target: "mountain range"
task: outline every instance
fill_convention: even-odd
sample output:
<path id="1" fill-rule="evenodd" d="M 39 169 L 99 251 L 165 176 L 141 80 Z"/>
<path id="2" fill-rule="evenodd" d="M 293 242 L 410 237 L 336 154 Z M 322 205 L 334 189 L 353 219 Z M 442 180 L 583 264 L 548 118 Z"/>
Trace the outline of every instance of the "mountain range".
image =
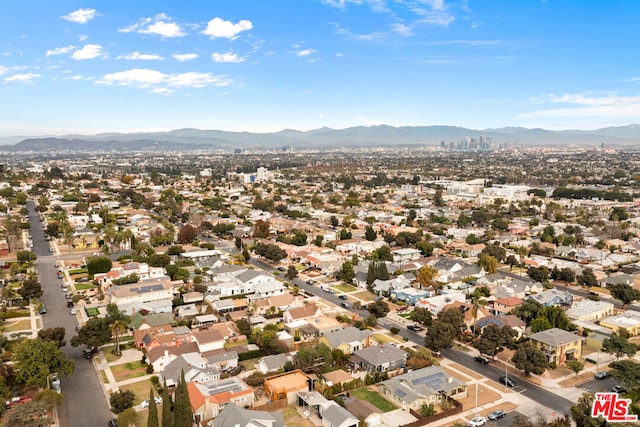
<path id="1" fill-rule="evenodd" d="M 277 132 L 265 133 L 237 132 L 186 128 L 163 132 L 107 133 L 92 135 L 69 135 L 57 137 L 41 137 L 18 139 L 2 138 L 6 145 L 0 145 L 0 151 L 9 152 L 95 152 L 176 151 L 218 149 L 279 149 L 288 146 L 298 149 L 327 149 L 349 147 L 430 146 L 462 141 L 466 138 L 490 138 L 495 145 L 508 143 L 512 146 L 525 145 L 531 146 L 568 145 L 620 147 L 640 145 L 640 125 L 633 124 L 628 126 L 610 127 L 590 131 L 580 130 L 554 131 L 536 128 L 509 127 L 479 130 L 453 126 L 415 126 L 395 127 L 386 125 L 353 127 L 342 129 L 321 128 L 307 131 L 301 131 L 288 129 Z"/>

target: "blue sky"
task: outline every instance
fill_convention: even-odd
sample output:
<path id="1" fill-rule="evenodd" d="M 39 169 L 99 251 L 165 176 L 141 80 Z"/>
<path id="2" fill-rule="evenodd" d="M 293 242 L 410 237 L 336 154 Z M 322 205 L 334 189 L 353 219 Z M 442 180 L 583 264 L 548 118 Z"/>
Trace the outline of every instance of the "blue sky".
<path id="1" fill-rule="evenodd" d="M 201 0 L 105 1 L 23 0 L 3 1 L 0 24 L 0 136 L 171 130 L 184 127 L 257 132 L 385 124 L 396 126 L 453 125 L 482 129 L 509 126 L 540 127 L 550 129 L 586 129 L 640 123 L 640 25 L 640 2 L 633 0 L 463 0 Z"/>

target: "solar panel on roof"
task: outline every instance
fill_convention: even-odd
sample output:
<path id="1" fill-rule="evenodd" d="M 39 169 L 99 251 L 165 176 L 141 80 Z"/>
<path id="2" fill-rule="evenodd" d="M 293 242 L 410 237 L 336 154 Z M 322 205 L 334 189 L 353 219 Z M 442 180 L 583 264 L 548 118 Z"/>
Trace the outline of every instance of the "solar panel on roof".
<path id="1" fill-rule="evenodd" d="M 404 390 L 397 389 L 395 392 L 395 394 L 401 398 L 404 398 L 402 397 L 406 396 L 406 392 L 402 391 Z"/>
<path id="2" fill-rule="evenodd" d="M 437 373 L 435 374 L 429 375 L 425 377 L 419 378 L 413 381 L 414 385 L 422 384 L 426 384 L 430 387 L 434 389 L 438 390 L 443 382 L 443 377 L 445 376 L 441 373 Z"/>

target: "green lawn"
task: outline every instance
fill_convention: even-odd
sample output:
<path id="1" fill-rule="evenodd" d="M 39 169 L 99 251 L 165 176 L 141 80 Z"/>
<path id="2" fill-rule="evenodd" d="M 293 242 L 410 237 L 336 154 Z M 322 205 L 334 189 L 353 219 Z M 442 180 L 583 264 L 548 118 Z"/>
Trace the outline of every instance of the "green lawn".
<path id="1" fill-rule="evenodd" d="M 97 308 L 93 307 L 91 308 L 85 308 L 85 313 L 86 311 L 87 316 L 92 317 L 97 316 L 99 315 L 99 311 Z"/>
<path id="2" fill-rule="evenodd" d="M 122 390 L 130 390 L 134 392 L 135 396 L 134 405 L 140 404 L 138 403 L 149 398 L 149 393 L 151 388 L 154 388 L 152 383 L 148 380 L 141 381 L 119 387 L 121 391 Z M 154 396 L 158 393 L 154 391 Z"/>
<path id="3" fill-rule="evenodd" d="M 383 412 L 389 412 L 398 408 L 385 399 L 376 392 L 372 391 L 365 387 L 366 388 L 362 388 L 354 390 L 351 393 L 354 397 L 369 402 L 375 406 Z"/>
<path id="4" fill-rule="evenodd" d="M 74 269 L 68 270 L 68 274 L 71 275 L 82 274 L 87 273 L 87 269 L 85 268 L 83 269 Z"/>
<path id="5" fill-rule="evenodd" d="M 23 319 L 11 324 L 4 329 L 4 332 L 12 332 L 26 330 L 30 330 L 31 328 L 31 324 L 30 319 Z"/>
<path id="6" fill-rule="evenodd" d="M 381 344 L 392 343 L 402 343 L 402 341 L 384 334 L 374 334 L 373 338 L 379 343 Z"/>
<path id="7" fill-rule="evenodd" d="M 346 293 L 352 292 L 357 290 L 359 288 L 345 284 L 340 284 L 333 287 L 334 288 L 341 291 L 341 292 Z"/>
<path id="8" fill-rule="evenodd" d="M 106 374 L 104 370 L 101 370 L 100 372 L 103 383 L 105 384 L 109 383 L 109 381 Z"/>
<path id="9" fill-rule="evenodd" d="M 97 288 L 97 286 L 91 283 L 85 282 L 87 283 L 74 283 L 74 287 L 77 291 L 82 290 L 93 289 Z"/>
<path id="10" fill-rule="evenodd" d="M 118 382 L 146 375 L 145 366 L 139 361 L 131 362 L 118 365 L 111 366 L 111 370 L 117 382 Z"/>
<path id="11" fill-rule="evenodd" d="M 226 343 L 224 344 L 224 348 L 227 349 L 233 348 L 239 346 L 246 345 L 248 344 L 248 340 L 240 340 L 238 341 Z"/>

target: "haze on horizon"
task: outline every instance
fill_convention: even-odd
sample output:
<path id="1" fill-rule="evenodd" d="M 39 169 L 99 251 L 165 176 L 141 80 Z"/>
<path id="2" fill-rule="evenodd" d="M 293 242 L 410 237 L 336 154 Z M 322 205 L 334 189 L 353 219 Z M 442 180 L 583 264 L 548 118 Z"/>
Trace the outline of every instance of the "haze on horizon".
<path id="1" fill-rule="evenodd" d="M 5 3 L 0 18 L 0 116 L 0 137 L 157 131 L 189 128 L 260 132 L 377 125 L 404 126 L 450 125 L 478 129 L 509 127 L 586 130 L 640 123 L 640 65 L 634 44 L 640 34 L 635 18 L 640 10 L 640 3 L 630 0 L 616 2 L 535 0 L 508 2 L 493 0 L 310 0 L 284 3 L 244 0 L 229 2 L 84 2 L 37 0 Z"/>

